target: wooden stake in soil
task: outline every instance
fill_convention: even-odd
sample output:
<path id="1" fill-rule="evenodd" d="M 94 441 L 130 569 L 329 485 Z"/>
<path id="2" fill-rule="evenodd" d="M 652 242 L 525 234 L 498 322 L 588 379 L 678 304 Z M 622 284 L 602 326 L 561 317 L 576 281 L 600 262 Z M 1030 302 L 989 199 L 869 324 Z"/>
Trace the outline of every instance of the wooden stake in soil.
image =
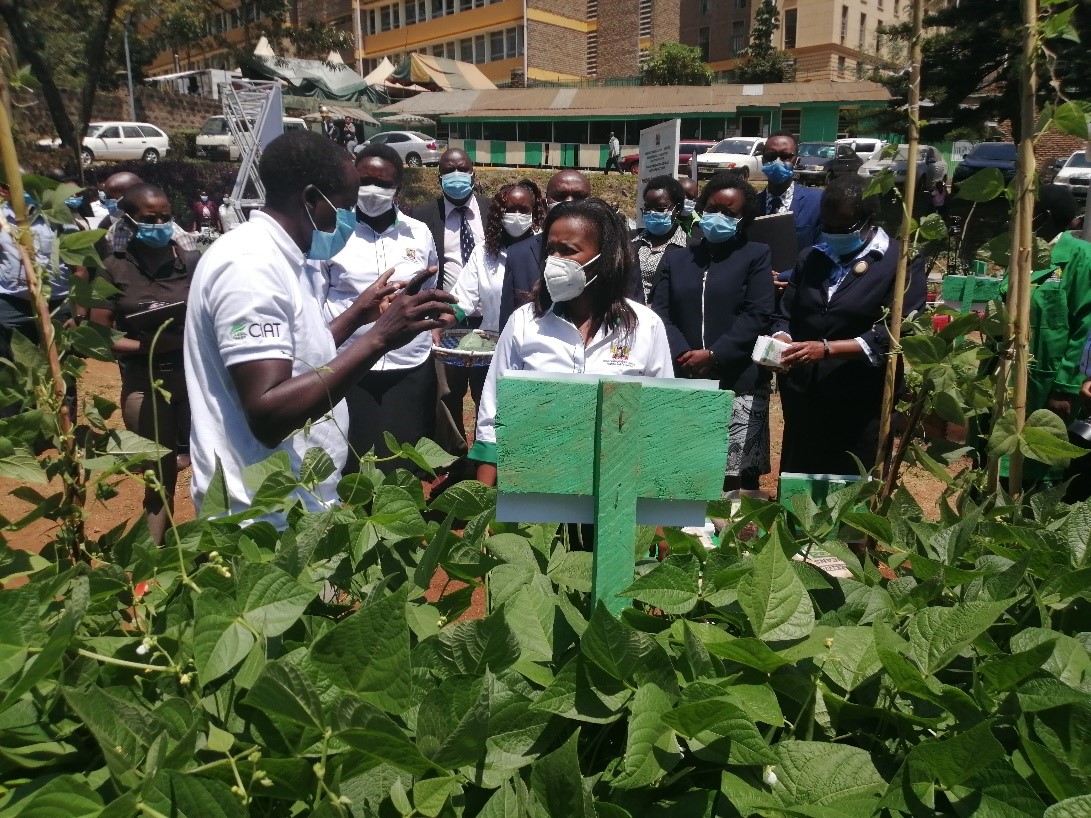
<path id="1" fill-rule="evenodd" d="M 1036 72 L 1038 0 L 1023 0 L 1023 62 L 1021 71 L 1019 156 L 1016 183 L 1018 199 L 1014 224 L 1009 288 L 1016 293 L 1015 308 L 1010 315 L 1010 335 L 1014 340 L 1014 380 L 1012 401 L 1016 437 L 1021 435 L 1026 422 L 1029 356 L 1030 286 L 1033 258 L 1033 225 L 1035 162 L 1034 152 Z M 1022 494 L 1023 456 L 1018 448 L 1010 456 L 1009 493 L 1017 500 Z"/>
<path id="2" fill-rule="evenodd" d="M 910 59 L 911 68 L 908 101 L 908 135 L 906 177 L 903 197 L 905 212 L 899 231 L 900 252 L 896 273 L 889 321 L 890 345 L 881 408 L 878 458 L 874 468 L 885 478 L 890 467 L 893 445 L 891 426 L 901 349 L 900 341 L 911 239 L 910 229 L 916 201 L 918 150 L 919 145 L 920 81 L 924 0 L 912 0 L 912 33 Z"/>
<path id="3" fill-rule="evenodd" d="M 64 521 L 72 561 L 80 560 L 85 538 L 83 524 L 82 504 L 85 480 L 71 419 L 65 400 L 67 390 L 56 344 L 51 314 L 34 261 L 36 252 L 30 230 L 21 176 L 8 111 L 0 104 L 0 152 L 11 198 L 11 204 L 16 215 L 18 245 L 41 346 L 46 355 L 61 437 L 61 453 L 66 462 L 66 476 L 63 481 L 64 505 L 69 512 Z M 9 229 L 5 222 L 3 229 Z"/>

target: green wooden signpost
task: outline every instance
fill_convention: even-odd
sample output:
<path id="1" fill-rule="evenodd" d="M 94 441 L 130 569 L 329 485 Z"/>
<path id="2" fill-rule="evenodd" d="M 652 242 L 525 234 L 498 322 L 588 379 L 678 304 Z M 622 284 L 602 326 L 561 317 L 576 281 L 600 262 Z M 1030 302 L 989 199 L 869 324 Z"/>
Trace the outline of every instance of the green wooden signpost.
<path id="1" fill-rule="evenodd" d="M 728 443 L 727 428 L 734 394 L 719 390 L 715 381 L 609 377 L 514 372 L 499 378 L 497 404 L 498 483 L 497 520 L 516 522 L 592 523 L 596 526 L 592 582 L 592 604 L 602 602 L 616 615 L 630 603 L 618 594 L 633 583 L 637 525 L 702 526 L 708 501 L 720 498 Z"/>

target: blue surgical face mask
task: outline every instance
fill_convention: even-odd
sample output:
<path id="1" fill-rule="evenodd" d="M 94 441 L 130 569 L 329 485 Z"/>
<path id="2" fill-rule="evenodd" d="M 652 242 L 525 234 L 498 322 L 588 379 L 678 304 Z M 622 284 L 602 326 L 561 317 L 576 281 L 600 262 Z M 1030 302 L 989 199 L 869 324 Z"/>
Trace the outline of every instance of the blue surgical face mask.
<path id="1" fill-rule="evenodd" d="M 473 174 L 461 171 L 452 171 L 440 176 L 440 182 L 443 192 L 447 198 L 457 202 L 463 201 L 471 195 L 473 188 Z"/>
<path id="2" fill-rule="evenodd" d="M 65 204 L 71 209 L 75 210 L 79 209 L 83 205 L 83 201 L 82 197 L 69 197 L 65 199 Z"/>
<path id="3" fill-rule="evenodd" d="M 832 255 L 839 258 L 853 254 L 860 250 L 865 244 L 862 230 L 855 230 L 848 233 L 841 233 L 833 234 L 824 232 L 820 233 L 820 242 L 825 244 L 829 249 Z"/>
<path id="4" fill-rule="evenodd" d="M 207 202 L 209 197 L 206 195 L 200 195 L 200 201 L 205 202 Z"/>
<path id="5" fill-rule="evenodd" d="M 762 169 L 769 183 L 775 185 L 781 184 L 791 179 L 793 175 L 793 166 L 778 159 L 770 163 L 763 164 Z"/>
<path id="6" fill-rule="evenodd" d="M 137 222 L 134 235 L 136 239 L 152 248 L 162 248 L 167 246 L 173 238 L 173 222 L 162 224 L 146 224 Z"/>
<path id="7" fill-rule="evenodd" d="M 738 229 L 739 219 L 717 213 L 708 213 L 701 216 L 700 225 L 704 236 L 712 243 L 720 243 L 728 241 L 734 237 Z"/>
<path id="8" fill-rule="evenodd" d="M 102 197 L 100 199 L 102 204 L 111 216 L 115 215 L 118 209 L 118 200 Z"/>
<path id="9" fill-rule="evenodd" d="M 652 211 L 648 211 L 643 214 L 644 225 L 648 232 L 655 236 L 663 236 L 670 232 L 674 226 L 673 214 L 669 212 L 664 213 Z"/>
<path id="10" fill-rule="evenodd" d="M 695 213 L 695 209 L 696 201 L 692 199 L 686 198 L 683 205 L 683 215 L 687 216 L 691 216 Z"/>
<path id="11" fill-rule="evenodd" d="M 318 229 L 309 210 L 308 212 L 313 228 L 311 244 L 307 254 L 309 259 L 319 261 L 330 260 L 343 250 L 355 230 L 356 220 L 354 210 L 337 208 L 320 192 L 321 196 L 336 210 L 336 223 L 333 231 L 327 232 Z"/>

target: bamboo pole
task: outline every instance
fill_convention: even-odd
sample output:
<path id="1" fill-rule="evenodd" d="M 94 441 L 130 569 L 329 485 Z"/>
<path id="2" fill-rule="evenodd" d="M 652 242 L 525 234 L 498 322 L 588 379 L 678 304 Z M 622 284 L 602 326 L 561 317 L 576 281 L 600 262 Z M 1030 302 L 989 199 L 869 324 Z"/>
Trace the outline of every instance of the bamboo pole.
<path id="1" fill-rule="evenodd" d="M 12 132 L 10 116 L 6 108 L 0 104 L 0 154 L 11 197 L 11 204 L 16 216 L 16 237 L 31 303 L 39 335 L 39 343 L 46 356 L 51 388 L 57 408 L 57 416 L 61 440 L 61 453 L 67 464 L 68 476 L 64 481 L 64 504 L 68 512 L 68 523 L 72 537 L 70 556 L 74 562 L 80 559 L 84 542 L 81 503 L 83 492 L 83 472 L 73 428 L 73 421 L 65 401 L 67 386 L 64 379 L 50 310 L 34 260 L 36 253 L 30 228 L 21 175 Z M 5 88 L 8 84 L 0 79 Z"/>
<path id="2" fill-rule="evenodd" d="M 1018 195 L 1013 234 L 1013 247 L 1009 288 L 1016 293 L 1016 308 L 1010 316 L 1010 335 L 1014 341 L 1014 379 L 1012 400 L 1016 436 L 1021 435 L 1026 422 L 1029 360 L 1030 285 L 1033 259 L 1033 224 L 1035 163 L 1034 148 L 1037 34 L 1038 0 L 1023 0 L 1023 61 L 1021 69 L 1019 167 L 1016 179 Z M 1022 493 L 1023 456 L 1018 449 L 1010 456 L 1009 493 L 1018 500 Z"/>
<path id="3" fill-rule="evenodd" d="M 912 0 L 912 28 L 910 58 L 910 80 L 908 96 L 908 135 L 906 175 L 903 199 L 905 212 L 898 234 L 899 250 L 889 322 L 890 352 L 886 361 L 886 375 L 881 407 L 878 457 L 874 468 L 885 480 L 888 476 L 893 446 L 891 427 L 901 350 L 900 341 L 910 250 L 912 216 L 915 208 L 917 181 L 916 174 L 919 142 L 920 91 L 924 0 Z"/>

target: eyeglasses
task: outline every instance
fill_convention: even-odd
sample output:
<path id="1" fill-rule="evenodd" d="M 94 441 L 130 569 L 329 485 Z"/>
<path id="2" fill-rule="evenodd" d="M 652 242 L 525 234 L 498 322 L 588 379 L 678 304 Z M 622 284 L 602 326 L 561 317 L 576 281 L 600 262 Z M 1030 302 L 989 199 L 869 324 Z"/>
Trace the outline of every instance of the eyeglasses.
<path id="1" fill-rule="evenodd" d="M 783 151 L 779 153 L 762 153 L 762 159 L 763 163 L 770 163 L 778 159 L 786 163 L 794 163 L 797 155 L 791 152 Z"/>
<path id="2" fill-rule="evenodd" d="M 869 223 L 870 217 L 865 217 L 850 227 L 841 229 L 832 229 L 824 223 L 820 223 L 820 231 L 832 235 L 849 234 L 856 231 L 864 229 Z"/>

